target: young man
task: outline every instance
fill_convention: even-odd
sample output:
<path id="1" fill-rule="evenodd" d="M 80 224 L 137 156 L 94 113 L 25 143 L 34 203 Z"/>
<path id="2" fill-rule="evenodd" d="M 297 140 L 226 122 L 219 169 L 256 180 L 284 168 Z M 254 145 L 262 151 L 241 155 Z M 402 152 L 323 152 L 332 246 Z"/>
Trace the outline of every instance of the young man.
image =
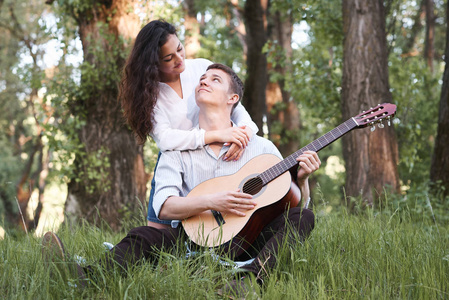
<path id="1" fill-rule="evenodd" d="M 162 153 L 159 163 L 153 206 L 158 218 L 172 221 L 172 227 L 161 229 L 145 226 L 132 229 L 125 238 L 112 249 L 110 254 L 100 261 L 101 266 L 107 269 L 116 263 L 125 269 L 137 263 L 143 258 L 150 260 L 157 259 L 153 249 L 171 249 L 179 239 L 187 237 L 179 221 L 209 210 L 217 211 L 223 214 L 234 214 L 243 218 L 247 212 L 258 205 L 251 195 L 237 190 L 233 190 L 197 196 L 188 196 L 189 192 L 200 183 L 212 178 L 233 174 L 254 157 L 263 154 L 273 154 L 281 158 L 281 154 L 271 142 L 255 135 L 239 160 L 230 162 L 224 160 L 229 147 L 220 143 L 214 143 L 199 149 L 184 151 L 170 151 Z M 243 84 L 236 74 L 229 67 L 219 64 L 212 64 L 201 78 L 195 92 L 196 101 L 200 109 L 199 118 L 199 127 L 206 130 L 222 130 L 233 127 L 230 117 L 233 108 L 241 98 L 243 93 Z M 265 227 L 252 246 L 246 253 L 235 258 L 239 260 L 255 257 L 254 261 L 244 267 L 244 271 L 254 275 L 261 282 L 263 276 L 262 271 L 272 268 L 275 264 L 279 246 L 287 232 L 287 227 L 293 228 L 304 239 L 314 227 L 314 215 L 310 210 L 294 207 L 277 217 Z M 297 173 L 297 182 L 303 198 L 307 199 L 310 193 L 308 182 L 309 175 L 318 169 L 321 163 L 316 152 L 308 151 L 297 158 L 300 167 Z M 62 243 L 54 233 L 47 233 L 43 238 L 44 254 L 61 248 L 59 256 L 63 257 Z M 226 287 L 227 292 L 244 292 L 245 288 L 242 281 L 236 280 Z M 89 273 L 92 268 L 88 267 L 83 271 Z M 79 272 L 82 278 L 84 272 Z"/>

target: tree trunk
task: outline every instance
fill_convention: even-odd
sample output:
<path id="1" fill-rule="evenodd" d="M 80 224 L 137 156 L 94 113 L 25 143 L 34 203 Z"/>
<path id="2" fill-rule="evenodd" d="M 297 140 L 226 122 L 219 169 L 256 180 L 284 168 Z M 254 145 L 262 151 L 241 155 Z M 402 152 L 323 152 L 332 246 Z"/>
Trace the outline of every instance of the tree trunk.
<path id="1" fill-rule="evenodd" d="M 244 105 L 250 115 L 259 128 L 258 135 L 263 135 L 263 121 L 266 110 L 266 93 L 265 93 L 267 81 L 267 62 L 266 55 L 261 51 L 267 40 L 267 22 L 266 17 L 268 0 L 246 0 L 244 8 L 244 15 L 246 31 L 247 59 L 247 76 L 245 83 Z"/>
<path id="2" fill-rule="evenodd" d="M 300 117 L 297 103 L 292 98 L 290 92 L 286 90 L 285 83 L 292 71 L 291 66 L 292 49 L 291 45 L 293 26 L 291 11 L 287 12 L 276 11 L 270 18 L 271 28 L 270 38 L 271 42 L 276 44 L 277 48 L 276 52 L 280 52 L 276 57 L 277 62 L 274 68 L 269 64 L 267 69 L 272 69 L 277 73 L 281 75 L 281 79 L 276 82 L 269 82 L 267 86 L 268 127 L 272 140 L 275 141 L 280 151 L 284 157 L 289 155 L 298 150 L 300 145 L 299 137 Z M 270 129 L 272 122 L 280 122 L 282 126 L 281 132 L 277 132 L 274 137 Z M 273 110 L 274 105 L 278 107 Z"/>
<path id="3" fill-rule="evenodd" d="M 430 178 L 433 183 L 437 183 L 444 187 L 443 194 L 445 196 L 449 195 L 449 150 L 448 152 L 449 144 L 449 25 L 447 25 L 446 36 L 446 46 L 444 58 L 445 58 L 445 68 L 443 76 L 443 81 L 440 102 L 438 123 L 437 136 L 435 142 L 434 152 L 432 158 L 432 162 L 430 172 Z M 446 11 L 446 20 L 449 20 L 449 4 Z"/>
<path id="4" fill-rule="evenodd" d="M 84 54 L 84 64 L 92 66 L 91 72 L 98 72 L 96 76 L 86 72 L 81 77 L 81 89 L 88 89 L 87 97 L 77 100 L 74 113 L 85 114 L 85 125 L 80 128 L 78 135 L 85 154 L 78 154 L 75 160 L 75 176 L 69 183 L 65 212 L 69 219 L 85 218 L 89 223 L 97 223 L 100 218 L 104 220 L 114 229 L 119 229 L 123 217 L 135 217 L 137 212 L 146 213 L 138 208 L 145 207 L 145 199 L 147 175 L 144 170 L 142 146 L 137 145 L 132 133 L 124 124 L 121 108 L 117 98 L 118 70 L 122 68 L 124 61 L 122 53 L 124 47 L 120 43 L 119 36 L 128 39 L 135 38 L 140 28 L 140 22 L 138 17 L 134 12 L 129 12 L 129 8 L 135 8 L 136 1 L 113 0 L 100 2 L 103 4 L 94 4 L 88 9 L 79 13 L 76 19 L 78 23 Z"/>
<path id="5" fill-rule="evenodd" d="M 385 30 L 385 18 L 383 0 L 365 0 L 355 1 L 343 0 L 344 43 L 342 91 L 341 105 L 343 118 L 345 120 L 380 103 L 391 102 L 392 98 L 389 88 L 387 58 L 387 48 Z M 391 187 L 393 191 L 397 191 L 399 187 L 399 181 L 397 169 L 398 159 L 398 148 L 394 128 L 385 125 L 385 129 L 372 132 L 366 129 L 354 131 L 343 138 L 343 153 L 346 164 L 346 194 L 351 197 L 361 196 L 366 205 L 373 205 L 375 201 L 382 199 L 379 195 L 383 193 L 385 188 Z"/>
<path id="6" fill-rule="evenodd" d="M 425 45 L 425 49 L 424 53 L 429 69 L 433 74 L 434 46 L 435 23 L 434 5 L 435 7 L 434 0 L 426 0 L 425 8 L 426 14 L 426 24 Z"/>
<path id="7" fill-rule="evenodd" d="M 412 20 L 413 20 L 413 24 L 411 29 L 409 32 L 409 37 L 405 45 L 402 50 L 403 54 L 402 55 L 403 57 L 412 56 L 416 55 L 417 51 L 413 49 L 414 46 L 418 35 L 422 28 L 422 22 L 425 6 L 425 2 L 428 0 L 421 0 L 421 2 L 418 8 L 418 10 Z"/>
<path id="8" fill-rule="evenodd" d="M 190 59 L 197 57 L 197 54 L 200 49 L 200 43 L 199 39 L 200 35 L 200 26 L 197 19 L 197 11 L 194 5 L 194 0 L 184 0 L 183 3 L 184 16 L 185 38 L 185 43 L 186 57 Z"/>

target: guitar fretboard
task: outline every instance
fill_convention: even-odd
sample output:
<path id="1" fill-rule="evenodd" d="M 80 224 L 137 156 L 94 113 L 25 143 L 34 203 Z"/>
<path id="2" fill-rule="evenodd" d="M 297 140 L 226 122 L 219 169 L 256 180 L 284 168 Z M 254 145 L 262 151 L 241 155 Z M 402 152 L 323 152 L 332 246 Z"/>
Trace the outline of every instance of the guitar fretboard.
<path id="1" fill-rule="evenodd" d="M 346 121 L 309 144 L 295 152 L 280 162 L 265 171 L 258 176 L 262 179 L 264 186 L 281 175 L 299 163 L 296 160 L 296 158 L 303 153 L 308 150 L 317 152 L 329 145 L 333 142 L 341 137 L 345 134 L 357 127 L 357 123 L 351 118 Z"/>

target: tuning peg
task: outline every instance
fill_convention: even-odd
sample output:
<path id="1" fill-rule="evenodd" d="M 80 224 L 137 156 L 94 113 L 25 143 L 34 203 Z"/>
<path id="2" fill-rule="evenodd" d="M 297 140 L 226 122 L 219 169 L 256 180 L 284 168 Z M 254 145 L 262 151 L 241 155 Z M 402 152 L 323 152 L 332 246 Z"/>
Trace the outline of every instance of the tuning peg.
<path id="1" fill-rule="evenodd" d="M 381 121 L 378 125 L 379 128 L 384 128 L 384 125 Z"/>
<path id="2" fill-rule="evenodd" d="M 376 128 L 374 125 L 372 125 L 371 130 L 371 132 L 374 132 Z"/>

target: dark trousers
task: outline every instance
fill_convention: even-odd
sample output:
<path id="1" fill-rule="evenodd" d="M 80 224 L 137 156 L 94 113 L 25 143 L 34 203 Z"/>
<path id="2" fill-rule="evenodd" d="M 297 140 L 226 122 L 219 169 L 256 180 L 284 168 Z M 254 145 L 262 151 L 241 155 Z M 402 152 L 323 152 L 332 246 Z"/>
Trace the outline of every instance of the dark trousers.
<path id="1" fill-rule="evenodd" d="M 278 252 L 282 242 L 291 242 L 294 238 L 294 232 L 296 232 L 302 240 L 308 236 L 314 227 L 314 215 L 311 210 L 294 207 L 279 216 L 266 226 L 247 252 L 234 259 L 239 260 L 246 260 L 253 257 L 257 258 L 250 264 L 245 266 L 244 269 L 257 275 L 261 275 L 261 269 L 267 270 L 274 267 L 276 262 Z M 158 229 L 147 226 L 143 226 L 132 229 L 125 238 L 120 241 L 100 263 L 103 268 L 107 270 L 117 264 L 125 270 L 129 267 L 137 264 L 144 259 L 154 262 L 157 258 L 157 253 L 160 249 L 167 250 L 171 249 L 182 239 L 188 239 L 181 225 L 176 228 Z"/>

